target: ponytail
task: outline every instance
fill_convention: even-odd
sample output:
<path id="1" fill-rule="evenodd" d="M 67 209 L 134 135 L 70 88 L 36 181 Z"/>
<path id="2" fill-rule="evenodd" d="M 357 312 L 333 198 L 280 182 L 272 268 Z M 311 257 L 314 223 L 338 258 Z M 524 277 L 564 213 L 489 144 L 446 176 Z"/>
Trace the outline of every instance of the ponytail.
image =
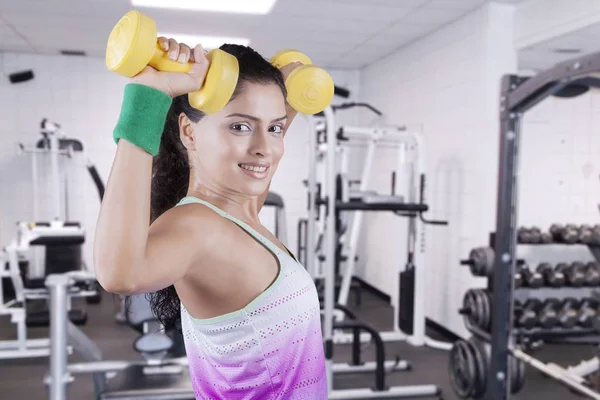
<path id="1" fill-rule="evenodd" d="M 154 157 L 151 188 L 151 208 L 150 223 L 152 223 L 165 212 L 174 207 L 187 194 L 190 175 L 190 165 L 186 149 L 180 139 L 179 122 L 179 115 L 184 112 L 192 122 L 197 122 L 204 116 L 202 112 L 190 106 L 187 95 L 175 97 L 168 112 L 158 154 Z M 173 285 L 147 295 L 153 312 L 156 317 L 166 330 L 177 329 L 180 316 L 180 300 Z"/>

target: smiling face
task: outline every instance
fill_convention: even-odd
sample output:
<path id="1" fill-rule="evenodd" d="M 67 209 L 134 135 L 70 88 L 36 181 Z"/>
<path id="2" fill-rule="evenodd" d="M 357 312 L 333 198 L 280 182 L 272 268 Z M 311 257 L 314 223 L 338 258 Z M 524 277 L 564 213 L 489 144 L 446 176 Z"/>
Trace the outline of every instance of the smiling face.
<path id="1" fill-rule="evenodd" d="M 275 84 L 261 84 L 244 82 L 240 93 L 218 113 L 207 115 L 197 123 L 182 123 L 181 138 L 188 151 L 191 166 L 192 184 L 199 183 L 219 193 L 247 196 L 259 196 L 266 191 L 284 152 L 284 128 L 286 124 L 285 98 L 280 87 Z"/>

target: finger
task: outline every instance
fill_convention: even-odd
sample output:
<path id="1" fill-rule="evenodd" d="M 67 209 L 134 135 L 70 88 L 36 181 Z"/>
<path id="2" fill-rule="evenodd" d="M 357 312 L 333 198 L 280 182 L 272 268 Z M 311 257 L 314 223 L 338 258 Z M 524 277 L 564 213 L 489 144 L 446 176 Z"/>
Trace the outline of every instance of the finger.
<path id="1" fill-rule="evenodd" d="M 171 38 L 172 39 L 168 39 L 168 47 L 169 45 L 168 52 L 168 58 L 174 61 L 177 60 L 179 53 L 179 45 L 175 40 Z"/>
<path id="2" fill-rule="evenodd" d="M 162 50 L 166 52 L 167 51 L 168 51 L 169 44 L 168 43 L 168 39 L 165 37 L 161 37 L 158 37 L 158 42 Z"/>
<path id="3" fill-rule="evenodd" d="M 178 61 L 181 63 L 187 63 L 190 57 L 191 49 L 185 44 L 181 43 L 179 47 L 179 52 Z"/>
<path id="4" fill-rule="evenodd" d="M 196 45 L 193 51 L 193 56 L 194 62 L 198 62 L 201 61 L 206 58 L 206 52 L 203 48 L 201 44 L 197 44 L 199 45 Z"/>

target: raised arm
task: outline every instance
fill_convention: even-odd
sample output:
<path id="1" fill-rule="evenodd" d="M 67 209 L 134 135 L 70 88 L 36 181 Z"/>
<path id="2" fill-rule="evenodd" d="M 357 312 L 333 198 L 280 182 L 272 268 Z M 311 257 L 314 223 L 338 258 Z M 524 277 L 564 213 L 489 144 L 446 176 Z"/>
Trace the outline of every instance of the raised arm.
<path id="1" fill-rule="evenodd" d="M 182 209 L 176 208 L 168 211 L 150 227 L 150 198 L 153 156 L 158 150 L 166 116 L 173 97 L 197 90 L 202 84 L 208 64 L 201 47 L 194 49 L 194 65 L 188 74 L 158 72 L 149 66 L 126 86 L 120 118 L 114 133 L 118 145 L 97 222 L 94 246 L 94 266 L 98 281 L 107 291 L 123 294 L 150 292 L 169 286 L 183 277 L 196 258 L 200 257 L 203 246 L 198 246 L 192 232 L 197 232 L 197 220 L 184 214 Z M 191 49 L 169 41 L 170 51 L 174 49 L 187 55 L 181 62 L 188 62 Z"/>

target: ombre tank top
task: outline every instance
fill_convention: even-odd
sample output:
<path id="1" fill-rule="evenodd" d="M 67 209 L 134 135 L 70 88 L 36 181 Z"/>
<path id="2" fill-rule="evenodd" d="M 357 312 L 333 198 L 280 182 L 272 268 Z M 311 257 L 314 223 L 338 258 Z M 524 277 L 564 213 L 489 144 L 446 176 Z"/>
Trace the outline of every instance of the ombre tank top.
<path id="1" fill-rule="evenodd" d="M 181 309 L 182 328 L 193 387 L 196 399 L 224 399 L 228 400 L 255 399 L 261 400 L 274 399 L 298 399 L 327 400 L 327 387 L 318 295 L 313 280 L 304 267 L 291 256 L 244 222 L 228 214 L 210 203 L 188 195 L 178 204 L 200 203 L 235 223 L 258 241 L 277 258 L 281 269 L 272 285 L 242 309 L 210 319 L 197 319 L 191 316 L 182 304 Z"/>

